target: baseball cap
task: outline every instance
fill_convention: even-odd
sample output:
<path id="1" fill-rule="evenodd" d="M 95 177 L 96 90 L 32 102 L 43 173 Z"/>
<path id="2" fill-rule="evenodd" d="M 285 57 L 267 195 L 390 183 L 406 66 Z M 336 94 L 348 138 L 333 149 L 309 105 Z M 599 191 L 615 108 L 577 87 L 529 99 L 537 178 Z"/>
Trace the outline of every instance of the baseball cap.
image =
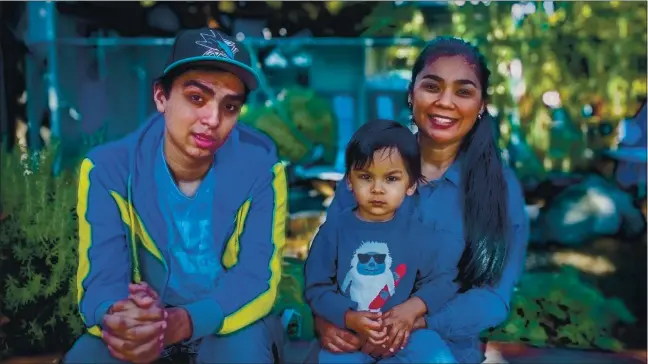
<path id="1" fill-rule="evenodd" d="M 234 38 L 216 29 L 206 28 L 183 30 L 177 36 L 174 42 L 171 53 L 164 70 L 163 75 L 167 74 L 171 71 L 181 66 L 196 62 L 216 62 L 218 67 L 239 77 L 250 91 L 255 90 L 259 82 L 259 77 L 252 67 L 250 55 L 245 46 Z"/>

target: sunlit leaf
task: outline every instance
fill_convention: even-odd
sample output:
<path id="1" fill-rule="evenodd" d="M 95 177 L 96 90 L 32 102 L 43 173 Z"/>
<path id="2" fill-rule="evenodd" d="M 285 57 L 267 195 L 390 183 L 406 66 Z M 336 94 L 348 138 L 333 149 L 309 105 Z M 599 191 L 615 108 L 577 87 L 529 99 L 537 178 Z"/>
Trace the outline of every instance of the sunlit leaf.
<path id="1" fill-rule="evenodd" d="M 311 20 L 314 20 L 318 18 L 319 14 L 319 8 L 315 5 L 313 3 L 307 2 L 302 2 L 302 7 L 306 12 Z"/>
<path id="2" fill-rule="evenodd" d="M 340 11 L 345 5 L 345 2 L 341 1 L 327 1 L 325 5 L 330 14 L 335 15 L 337 15 Z"/>
<path id="3" fill-rule="evenodd" d="M 218 9 L 220 12 L 227 13 L 233 13 L 236 9 L 236 5 L 234 1 L 219 1 L 218 4 Z"/>

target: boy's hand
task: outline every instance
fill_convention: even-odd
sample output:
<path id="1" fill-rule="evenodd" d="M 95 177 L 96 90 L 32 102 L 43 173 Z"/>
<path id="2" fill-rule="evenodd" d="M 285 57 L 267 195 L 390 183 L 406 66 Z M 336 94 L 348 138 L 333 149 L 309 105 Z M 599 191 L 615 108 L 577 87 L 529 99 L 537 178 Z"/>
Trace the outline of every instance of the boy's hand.
<path id="1" fill-rule="evenodd" d="M 407 302 L 395 306 L 383 315 L 384 325 L 389 328 L 389 338 L 391 339 L 388 345 L 390 351 L 394 352 L 405 347 L 406 345 L 417 318 L 417 312 L 409 307 L 408 303 Z"/>
<path id="2" fill-rule="evenodd" d="M 119 301 L 112 305 L 110 309 L 104 317 L 102 337 L 113 357 L 122 360 L 137 363 L 146 363 L 151 362 L 158 358 L 164 346 L 164 333 L 167 328 L 167 313 L 160 303 L 151 298 L 137 297 L 145 303 L 140 307 L 135 300 L 127 299 Z"/>
<path id="3" fill-rule="evenodd" d="M 382 317 L 382 313 L 362 311 L 347 311 L 345 315 L 345 325 L 350 329 L 358 333 L 361 337 L 366 338 L 369 343 L 376 345 L 382 345 L 388 340 L 387 333 L 387 328 L 383 326 Z"/>

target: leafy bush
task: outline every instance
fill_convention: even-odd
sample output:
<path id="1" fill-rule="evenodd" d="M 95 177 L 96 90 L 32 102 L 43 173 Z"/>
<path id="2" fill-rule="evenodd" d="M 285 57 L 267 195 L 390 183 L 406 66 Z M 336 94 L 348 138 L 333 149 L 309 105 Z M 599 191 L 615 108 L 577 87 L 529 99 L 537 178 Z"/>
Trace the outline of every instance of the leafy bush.
<path id="1" fill-rule="evenodd" d="M 612 336 L 617 324 L 633 324 L 636 318 L 631 314 L 622 301 L 616 298 L 607 298 L 597 289 L 582 280 L 577 270 L 570 266 L 564 266 L 559 272 L 547 272 L 527 273 L 523 275 L 517 291 L 512 300 L 510 317 L 506 322 L 483 335 L 491 340 L 509 342 L 515 341 L 543 347 L 565 347 L 619 351 L 623 350 L 623 344 Z"/>
<path id="2" fill-rule="evenodd" d="M 298 259 L 290 258 L 285 258 L 283 266 L 284 270 L 280 284 L 278 296 L 274 310 L 277 314 L 286 309 L 294 309 L 301 317 L 301 335 L 296 337 L 289 332 L 289 338 L 296 338 L 303 340 L 309 340 L 314 338 L 314 326 L 312 312 L 304 300 L 303 295 L 304 280 L 303 273 L 303 261 Z"/>
<path id="3" fill-rule="evenodd" d="M 337 135 L 337 120 L 328 101 L 318 96 L 312 90 L 298 87 L 294 87 L 284 91 L 275 104 L 270 106 L 264 106 L 251 109 L 241 117 L 244 122 L 266 133 L 277 144 L 279 155 L 283 158 L 295 162 L 305 158 L 311 151 L 309 143 L 316 145 L 322 145 L 324 150 L 323 161 L 333 164 L 336 155 Z M 284 120 L 282 115 L 288 119 Z"/>
<path id="4" fill-rule="evenodd" d="M 31 160 L 23 156 L 19 150 L 9 153 L 3 152 L 0 156 L 2 179 L 0 194 L 3 211 L 8 215 L 0 224 L 0 256 L 2 260 L 0 275 L 3 279 L 0 296 L 0 311 L 11 320 L 1 328 L 5 335 L 0 335 L 0 354 L 34 354 L 61 350 L 69 346 L 74 338 L 83 330 L 77 311 L 74 281 L 77 259 L 77 236 L 75 208 L 76 202 L 76 171 L 65 171 L 55 178 L 52 173 L 56 147 L 48 151 L 44 151 Z"/>

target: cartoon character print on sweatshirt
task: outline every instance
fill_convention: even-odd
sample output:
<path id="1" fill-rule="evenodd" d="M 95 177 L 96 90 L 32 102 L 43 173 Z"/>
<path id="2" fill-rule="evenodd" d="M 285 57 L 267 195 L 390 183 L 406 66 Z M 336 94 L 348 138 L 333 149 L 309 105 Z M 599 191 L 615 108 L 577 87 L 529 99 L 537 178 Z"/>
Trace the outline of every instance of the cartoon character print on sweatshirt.
<path id="1" fill-rule="evenodd" d="M 343 292 L 349 291 L 350 299 L 358 304 L 357 311 L 379 311 L 385 303 L 387 299 L 395 294 L 395 290 L 398 283 L 405 273 L 405 264 L 401 264 L 392 272 L 392 258 L 387 244 L 383 242 L 371 242 L 363 242 L 359 248 L 355 251 L 351 260 L 351 266 L 345 277 L 341 287 Z"/>

